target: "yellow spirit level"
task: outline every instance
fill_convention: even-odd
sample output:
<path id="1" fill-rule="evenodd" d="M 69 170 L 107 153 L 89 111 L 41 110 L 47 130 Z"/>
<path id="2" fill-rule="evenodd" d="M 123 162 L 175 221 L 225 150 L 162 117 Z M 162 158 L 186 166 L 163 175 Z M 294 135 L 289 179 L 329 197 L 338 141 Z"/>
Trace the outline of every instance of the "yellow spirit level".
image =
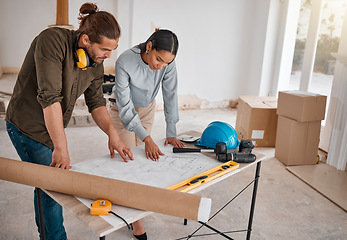
<path id="1" fill-rule="evenodd" d="M 203 184 L 211 181 L 217 178 L 238 168 L 239 168 L 239 164 L 233 161 L 229 161 L 204 172 L 197 175 L 181 182 L 173 185 L 167 188 L 168 189 L 173 190 L 177 190 L 181 192 L 187 192 Z"/>

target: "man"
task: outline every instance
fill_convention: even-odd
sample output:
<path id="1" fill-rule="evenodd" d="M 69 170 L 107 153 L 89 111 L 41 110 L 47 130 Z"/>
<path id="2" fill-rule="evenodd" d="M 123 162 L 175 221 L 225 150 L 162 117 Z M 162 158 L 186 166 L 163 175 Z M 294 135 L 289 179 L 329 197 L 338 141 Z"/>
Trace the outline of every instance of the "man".
<path id="1" fill-rule="evenodd" d="M 97 124 L 109 137 L 109 150 L 112 158 L 115 149 L 126 162 L 129 157 L 133 161 L 132 151 L 121 140 L 111 121 L 106 108 L 106 101 L 103 97 L 102 87 L 104 70 L 102 62 L 111 56 L 111 51 L 117 48 L 120 34 L 120 28 L 115 18 L 109 12 L 99 11 L 95 4 L 87 3 L 80 7 L 80 28 L 76 31 L 59 28 L 49 28 L 40 33 L 33 41 L 29 49 L 22 66 L 6 113 L 6 122 L 9 135 L 20 157 L 23 161 L 65 169 L 70 169 L 70 161 L 64 128 L 68 125 L 76 101 L 83 93 L 89 111 Z M 43 192 L 43 208 L 46 239 L 67 239 L 63 223 L 62 207 Z M 41 233 L 38 212 L 35 188 L 34 197 L 36 221 L 39 233 Z"/>

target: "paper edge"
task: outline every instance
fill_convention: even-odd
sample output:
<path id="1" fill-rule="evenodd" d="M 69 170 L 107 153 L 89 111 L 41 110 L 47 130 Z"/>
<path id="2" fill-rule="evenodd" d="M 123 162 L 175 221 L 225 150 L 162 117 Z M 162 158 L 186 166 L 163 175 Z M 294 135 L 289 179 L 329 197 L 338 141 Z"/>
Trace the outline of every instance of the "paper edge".
<path id="1" fill-rule="evenodd" d="M 197 220 L 205 223 L 209 220 L 209 216 L 211 211 L 212 199 L 203 197 L 201 197 L 198 211 L 198 215 Z"/>

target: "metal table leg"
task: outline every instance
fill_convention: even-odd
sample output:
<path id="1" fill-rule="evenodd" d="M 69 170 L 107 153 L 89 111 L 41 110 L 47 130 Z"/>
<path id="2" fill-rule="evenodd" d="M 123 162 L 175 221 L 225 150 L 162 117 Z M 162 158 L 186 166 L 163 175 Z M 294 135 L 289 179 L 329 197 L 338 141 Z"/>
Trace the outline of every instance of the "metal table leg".
<path id="1" fill-rule="evenodd" d="M 193 237 L 198 230 L 205 226 L 206 227 L 214 231 L 215 233 L 220 235 L 228 239 L 232 239 L 232 238 L 224 234 L 227 233 L 239 232 L 243 232 L 247 231 L 247 235 L 245 239 L 250 240 L 252 228 L 252 227 L 255 205 L 256 198 L 259 179 L 260 175 L 261 162 L 260 160 L 257 164 L 256 169 L 255 176 L 251 183 L 250 183 L 245 187 L 235 196 L 229 201 L 220 209 L 208 220 L 210 220 L 214 217 L 227 206 L 237 197 L 245 190 L 251 185 L 254 184 L 253 186 L 253 190 L 251 203 L 249 219 L 248 226 L 247 230 L 230 231 L 226 232 L 222 232 L 212 227 L 206 223 L 200 222 L 198 222 L 202 225 L 197 229 L 190 235 L 187 236 L 187 237 L 175 239 L 178 240 L 185 239 L 189 239 Z M 186 225 L 186 223 L 187 219 L 184 219 L 184 225 Z M 203 234 L 199 236 L 205 236 L 208 234 Z"/>
<path id="2" fill-rule="evenodd" d="M 38 205 L 39 217 L 40 227 L 40 231 L 41 239 L 43 240 L 47 239 L 45 237 L 45 229 L 44 220 L 43 211 L 42 194 L 42 190 L 39 188 L 37 188 L 37 199 Z"/>
<path id="3" fill-rule="evenodd" d="M 246 239 L 249 240 L 250 240 L 251 233 L 252 229 L 253 216 L 254 214 L 255 204 L 257 192 L 259 177 L 260 169 L 261 165 L 261 161 L 260 160 L 257 164 L 255 176 L 255 179 L 253 188 L 253 192 L 251 206 L 249 220 L 247 232 L 247 236 Z"/>

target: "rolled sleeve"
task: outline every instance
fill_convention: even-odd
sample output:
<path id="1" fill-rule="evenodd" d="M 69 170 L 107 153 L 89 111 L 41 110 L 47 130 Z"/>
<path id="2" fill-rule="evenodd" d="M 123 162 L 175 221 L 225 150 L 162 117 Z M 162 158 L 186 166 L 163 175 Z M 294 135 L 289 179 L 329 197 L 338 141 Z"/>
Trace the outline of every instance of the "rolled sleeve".
<path id="1" fill-rule="evenodd" d="M 43 31 L 37 38 L 37 42 L 34 57 L 36 65 L 37 85 L 38 85 L 37 96 L 37 100 L 42 107 L 45 108 L 50 105 L 56 102 L 60 102 L 63 98 L 61 93 L 62 89 L 62 64 L 66 50 L 66 46 L 63 45 L 64 40 L 58 41 L 56 40 L 63 38 L 58 32 L 50 31 Z"/>
<path id="2" fill-rule="evenodd" d="M 59 91 L 39 91 L 37 97 L 37 101 L 39 102 L 43 109 L 51 105 L 56 102 L 60 102 L 63 98 L 64 97 L 60 96 L 61 92 Z"/>

